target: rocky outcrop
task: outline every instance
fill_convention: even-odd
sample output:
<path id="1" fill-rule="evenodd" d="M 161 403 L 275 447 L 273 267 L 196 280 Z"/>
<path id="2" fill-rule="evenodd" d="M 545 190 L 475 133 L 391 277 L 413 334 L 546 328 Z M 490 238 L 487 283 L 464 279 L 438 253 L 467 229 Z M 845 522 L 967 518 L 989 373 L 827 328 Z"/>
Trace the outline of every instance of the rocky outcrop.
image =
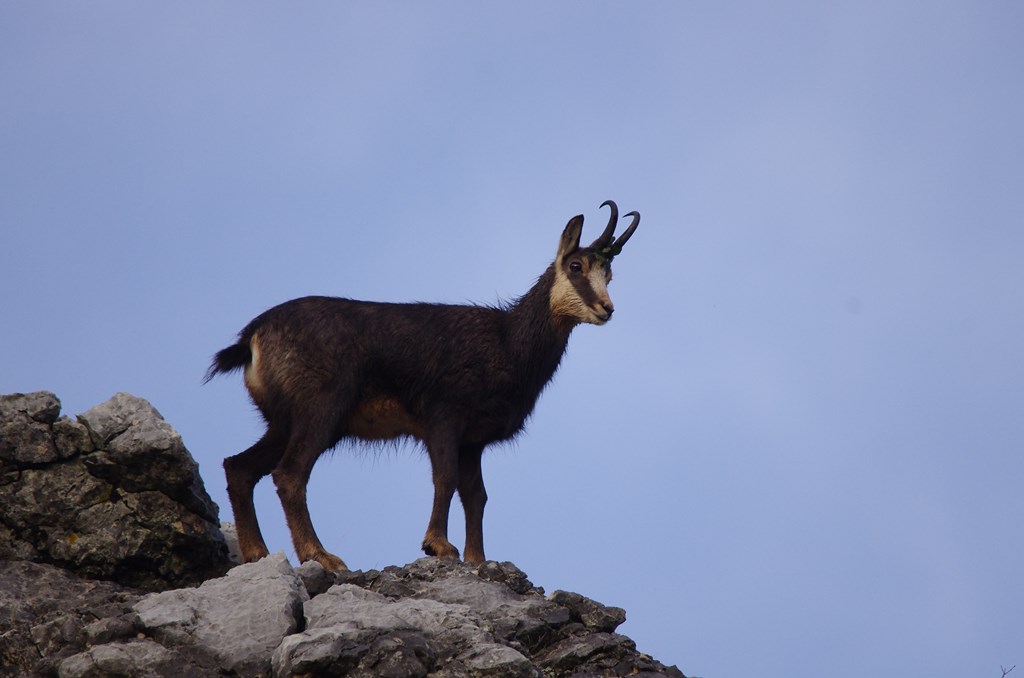
<path id="1" fill-rule="evenodd" d="M 52 394 L 0 396 L 0 675 L 64 678 L 220 676 L 372 676 L 421 678 L 563 676 L 683 676 L 639 651 L 631 639 L 615 632 L 625 618 L 624 611 L 563 590 L 547 595 L 511 563 L 488 562 L 477 566 L 427 557 L 403 567 L 332 574 L 313 561 L 294 568 L 281 553 L 223 572 L 227 559 L 214 505 L 205 494 L 195 463 L 172 429 L 146 401 L 122 393 L 73 421 L 59 416 L 60 404 Z"/>
<path id="2" fill-rule="evenodd" d="M 264 676 L 348 676 L 406 678 L 573 676 L 683 676 L 679 671 L 638 652 L 632 640 L 614 632 L 626 617 L 622 609 L 607 607 L 578 594 L 558 591 L 546 596 L 510 563 L 487 562 L 479 567 L 427 557 L 401 568 L 332 575 L 313 562 L 294 569 L 280 552 L 193 588 L 145 594 L 108 582 L 88 582 L 52 566 L 0 561 L 0 586 L 5 592 L 0 610 L 0 623 L 13 630 L 0 636 L 0 660 L 17 675 L 56 675 L 62 678 L 97 678 L 110 675 L 167 677 Z"/>
<path id="3" fill-rule="evenodd" d="M 298 632 L 302 619 L 302 607 L 309 595 L 283 554 L 278 553 L 256 562 L 233 568 L 225 577 L 207 581 L 198 588 L 169 591 L 146 596 L 134 606 L 141 632 L 167 647 L 193 647 L 216 659 L 220 668 L 238 675 L 267 674 L 270 655 L 285 637 Z"/>
<path id="4" fill-rule="evenodd" d="M 51 393 L 0 395 L 0 558 L 55 564 L 86 577 L 108 580 L 149 591 L 196 584 L 223 573 L 232 565 L 218 523 L 218 508 L 208 496 L 195 463 L 178 434 L 147 401 L 122 392 L 73 419 L 60 415 L 60 401 Z"/>
<path id="5" fill-rule="evenodd" d="M 475 566 L 426 557 L 405 567 L 340 575 L 338 583 L 303 605 L 304 631 L 285 637 L 272 656 L 273 676 L 313 675 L 490 676 L 633 675 L 642 671 L 655 675 L 682 675 L 637 652 L 633 641 L 613 632 L 626 618 L 623 609 L 606 607 L 577 594 L 559 591 L 547 596 L 511 563 L 489 562 Z M 314 563 L 302 567 L 317 570 Z"/>

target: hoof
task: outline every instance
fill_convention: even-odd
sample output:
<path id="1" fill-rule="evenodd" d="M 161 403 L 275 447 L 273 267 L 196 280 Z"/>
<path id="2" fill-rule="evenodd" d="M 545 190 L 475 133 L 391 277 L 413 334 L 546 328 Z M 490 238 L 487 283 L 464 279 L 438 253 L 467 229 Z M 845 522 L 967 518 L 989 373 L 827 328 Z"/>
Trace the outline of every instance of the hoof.
<path id="1" fill-rule="evenodd" d="M 467 551 L 464 558 L 465 562 L 471 564 L 475 565 L 479 565 L 485 562 L 486 560 L 483 553 L 472 553 Z"/>
<path id="2" fill-rule="evenodd" d="M 336 573 L 349 571 L 348 567 L 342 559 L 332 554 L 325 552 L 320 552 L 306 558 L 302 558 L 302 563 L 310 560 L 318 562 L 325 570 Z"/>
<path id="3" fill-rule="evenodd" d="M 241 558 L 243 563 L 253 563 L 269 555 L 269 551 L 264 547 L 262 548 L 246 549 L 241 552 Z"/>
<path id="4" fill-rule="evenodd" d="M 440 544 L 424 541 L 422 545 L 422 549 L 426 555 L 445 559 L 459 561 L 459 550 L 449 543 L 445 542 Z"/>

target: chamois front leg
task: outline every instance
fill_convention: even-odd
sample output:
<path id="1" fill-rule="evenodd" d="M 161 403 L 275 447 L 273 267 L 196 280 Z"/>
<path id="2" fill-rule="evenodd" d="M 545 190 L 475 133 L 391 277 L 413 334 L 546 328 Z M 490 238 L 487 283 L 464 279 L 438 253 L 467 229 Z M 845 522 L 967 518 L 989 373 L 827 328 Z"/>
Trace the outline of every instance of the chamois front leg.
<path id="1" fill-rule="evenodd" d="M 455 560 L 459 560 L 459 552 L 449 541 L 447 535 L 450 504 L 456 489 L 458 474 L 458 447 L 456 443 L 445 438 L 435 439 L 427 443 L 428 451 L 431 462 L 434 488 L 434 497 L 432 511 L 422 546 L 423 551 L 428 555 Z"/>
<path id="2" fill-rule="evenodd" d="M 460 451 L 458 492 L 464 509 L 466 529 L 466 542 L 464 552 L 464 559 L 467 563 L 480 564 L 486 559 L 484 554 L 482 520 L 487 497 L 482 476 L 481 461 L 483 446 L 464 446 Z"/>
<path id="3" fill-rule="evenodd" d="M 313 560 L 319 562 L 327 571 L 340 572 L 349 569 L 342 559 L 328 552 L 321 543 L 313 527 L 308 509 L 306 489 L 310 474 L 317 459 L 326 449 L 326 443 L 307 433 L 293 434 L 283 459 L 273 472 L 273 477 L 298 558 L 302 562 Z"/>

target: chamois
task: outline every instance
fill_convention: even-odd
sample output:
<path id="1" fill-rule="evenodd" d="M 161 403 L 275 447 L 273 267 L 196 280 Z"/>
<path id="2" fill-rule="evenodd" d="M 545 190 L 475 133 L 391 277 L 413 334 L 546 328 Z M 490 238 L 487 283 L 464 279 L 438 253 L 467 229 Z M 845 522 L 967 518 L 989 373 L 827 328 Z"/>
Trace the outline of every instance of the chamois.
<path id="1" fill-rule="evenodd" d="M 427 554 L 458 560 L 459 552 L 446 538 L 450 504 L 456 490 L 464 507 L 466 526 L 465 560 L 474 564 L 485 561 L 481 520 L 487 498 L 481 471 L 481 456 L 485 446 L 512 438 L 521 431 L 543 389 L 557 370 L 573 328 L 580 323 L 603 325 L 615 310 L 606 289 L 612 277 L 610 263 L 637 228 L 641 215 L 630 211 L 631 225 L 613 242 L 619 208 L 609 199 L 610 219 L 603 233 L 588 247 L 579 247 L 584 216 L 574 216 L 563 230 L 554 261 L 522 298 L 501 307 L 415 303 L 381 303 L 320 296 L 298 298 L 273 307 L 252 320 L 240 333 L 236 343 L 216 353 L 205 379 L 244 367 L 244 383 L 268 428 L 260 440 L 246 450 L 225 460 L 224 465 L 242 559 L 248 563 L 268 554 L 253 505 L 253 488 L 262 477 L 272 473 L 299 561 L 315 560 L 332 572 L 348 569 L 342 559 L 326 551 L 314 531 L 306 503 L 306 487 L 312 468 L 322 453 L 346 439 L 381 441 L 410 437 L 423 442 L 431 463 L 434 488 L 433 506 L 422 547 Z"/>

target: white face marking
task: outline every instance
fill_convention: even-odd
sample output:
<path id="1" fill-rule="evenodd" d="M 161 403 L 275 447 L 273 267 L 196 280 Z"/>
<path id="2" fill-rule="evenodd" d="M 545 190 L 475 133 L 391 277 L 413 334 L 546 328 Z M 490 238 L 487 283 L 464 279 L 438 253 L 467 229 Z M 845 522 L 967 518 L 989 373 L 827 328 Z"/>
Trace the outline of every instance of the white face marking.
<path id="1" fill-rule="evenodd" d="M 606 268 L 601 266 L 591 266 L 588 277 L 591 287 L 595 294 L 599 303 L 608 306 L 612 305 L 607 289 L 608 276 Z M 603 324 L 609 320 L 603 307 L 599 309 L 593 309 L 595 313 L 599 313 L 597 324 Z"/>
<path id="2" fill-rule="evenodd" d="M 608 275 L 605 267 L 598 265 L 591 265 L 586 268 L 586 276 L 588 284 L 596 297 L 597 305 L 593 308 L 586 305 L 560 264 L 556 266 L 555 281 L 550 292 L 550 303 L 553 315 L 573 318 L 575 321 L 601 325 L 608 321 L 608 314 L 601 305 L 612 305 L 607 290 Z"/>

